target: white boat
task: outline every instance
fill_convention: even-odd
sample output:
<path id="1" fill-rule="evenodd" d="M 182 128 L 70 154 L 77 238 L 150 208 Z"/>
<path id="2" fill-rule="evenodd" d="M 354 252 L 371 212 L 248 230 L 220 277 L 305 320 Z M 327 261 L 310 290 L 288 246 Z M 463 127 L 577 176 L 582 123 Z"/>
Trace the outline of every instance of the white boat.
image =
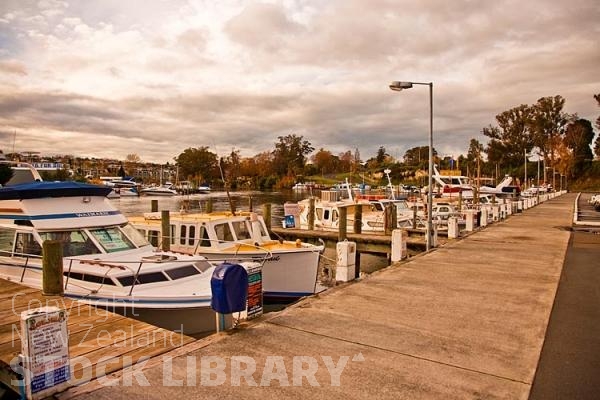
<path id="1" fill-rule="evenodd" d="M 165 185 L 153 186 L 147 187 L 140 190 L 140 195 L 157 196 L 173 196 L 177 194 L 177 190 L 173 189 L 171 184 L 163 184 Z"/>
<path id="2" fill-rule="evenodd" d="M 215 315 L 210 306 L 211 296 L 210 282 L 214 266 L 202 257 L 156 251 L 106 198 L 111 187 L 73 182 L 34 182 L 0 188 L 0 277 L 38 289 L 42 288 L 42 245 L 45 240 L 57 240 L 62 241 L 65 296 L 127 315 L 171 330 L 183 330 L 185 334 L 212 331 L 215 327 Z"/>
<path id="3" fill-rule="evenodd" d="M 171 250 L 199 255 L 211 260 L 216 258 L 233 262 L 250 259 L 263 262 L 263 293 L 265 300 L 274 301 L 295 299 L 321 291 L 318 285 L 318 266 L 321 253 L 325 246 L 295 241 L 275 240 L 271 239 L 262 217 L 254 213 L 237 211 L 235 215 L 230 212 L 198 213 L 170 213 L 171 237 Z M 161 213 L 147 213 L 142 216 L 130 217 L 129 222 L 149 238 L 161 236 Z"/>
<path id="4" fill-rule="evenodd" d="M 203 194 L 207 194 L 211 193 L 211 189 L 212 190 L 209 185 L 204 184 L 199 186 L 198 185 L 197 191 L 198 193 Z"/>

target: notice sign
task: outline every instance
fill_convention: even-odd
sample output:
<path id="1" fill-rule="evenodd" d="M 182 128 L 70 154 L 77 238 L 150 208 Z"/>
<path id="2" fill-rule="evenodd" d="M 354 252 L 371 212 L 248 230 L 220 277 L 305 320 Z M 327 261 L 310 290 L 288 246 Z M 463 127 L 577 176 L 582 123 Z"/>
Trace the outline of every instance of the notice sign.
<path id="1" fill-rule="evenodd" d="M 24 364 L 24 375 L 27 398 L 42 398 L 62 390 L 67 386 L 66 382 L 70 379 L 70 368 L 67 321 L 67 312 L 56 307 L 43 307 L 21 313 L 22 349 Z"/>
<path id="2" fill-rule="evenodd" d="M 248 286 L 247 309 L 247 319 L 252 319 L 262 315 L 263 311 L 262 275 L 262 266 L 256 262 L 255 265 L 246 267 L 248 275 Z"/>

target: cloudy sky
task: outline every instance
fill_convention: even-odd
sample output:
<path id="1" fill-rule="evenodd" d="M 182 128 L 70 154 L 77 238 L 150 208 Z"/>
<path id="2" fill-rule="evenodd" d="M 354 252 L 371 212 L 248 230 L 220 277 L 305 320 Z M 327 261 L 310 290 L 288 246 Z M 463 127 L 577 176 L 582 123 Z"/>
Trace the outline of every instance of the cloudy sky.
<path id="1" fill-rule="evenodd" d="M 471 137 L 487 143 L 480 129 L 494 123 L 496 114 L 521 104 L 533 104 L 542 96 L 562 95 L 566 100 L 566 111 L 594 121 L 600 114 L 592 94 L 600 93 L 600 2 L 596 0 L 529 0 L 525 1 L 429 0 L 299 0 L 270 1 L 220 0 L 1 0 L 0 5 L 0 147 L 5 151 L 38 151 L 44 154 L 68 154 L 122 159 L 132 152 L 151 162 L 169 162 L 186 148 L 207 146 L 222 155 L 236 149 L 245 157 L 273 149 L 278 136 L 293 134 L 304 136 L 316 149 L 323 148 L 339 153 L 358 148 L 364 160 L 373 156 L 381 145 L 393 156 L 402 156 L 408 148 L 427 145 L 429 117 L 427 86 L 394 93 L 387 87 L 392 80 L 434 81 L 434 147 L 442 154 L 465 154 Z"/>

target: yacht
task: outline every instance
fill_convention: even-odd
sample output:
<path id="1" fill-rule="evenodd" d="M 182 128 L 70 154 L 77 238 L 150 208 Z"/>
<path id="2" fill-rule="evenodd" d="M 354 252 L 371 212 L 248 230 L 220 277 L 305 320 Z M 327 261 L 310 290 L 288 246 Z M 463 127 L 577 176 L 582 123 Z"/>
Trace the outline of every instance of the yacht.
<path id="1" fill-rule="evenodd" d="M 141 189 L 140 192 L 141 195 L 156 196 L 173 196 L 177 194 L 177 190 L 173 189 L 173 185 L 169 183 L 157 186 L 152 186 Z"/>
<path id="2" fill-rule="evenodd" d="M 31 182 L 0 188 L 0 278 L 38 289 L 42 289 L 42 243 L 47 240 L 59 240 L 63 245 L 64 295 L 88 304 L 124 314 L 164 328 L 190 334 L 213 331 L 215 327 L 215 315 L 211 308 L 211 277 L 215 266 L 204 257 L 157 251 L 148 242 L 105 197 L 112 190 L 108 186 L 69 182 Z"/>

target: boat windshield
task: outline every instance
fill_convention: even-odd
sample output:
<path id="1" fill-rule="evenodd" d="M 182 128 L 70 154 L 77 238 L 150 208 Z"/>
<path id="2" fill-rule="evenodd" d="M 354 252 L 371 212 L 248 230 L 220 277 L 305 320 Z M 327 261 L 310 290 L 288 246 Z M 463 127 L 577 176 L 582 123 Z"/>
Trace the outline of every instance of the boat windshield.
<path id="1" fill-rule="evenodd" d="M 91 229 L 90 232 L 97 241 L 101 244 L 105 251 L 109 253 L 133 249 L 136 248 L 132 241 L 117 227 L 103 227 L 105 228 Z"/>
<path id="2" fill-rule="evenodd" d="M 127 236 L 134 244 L 136 247 L 140 247 L 149 246 L 150 244 L 143 234 L 141 233 L 134 227 L 128 223 L 120 227 Z"/>
<path id="3" fill-rule="evenodd" d="M 101 253 L 100 249 L 96 246 L 85 231 L 79 230 L 69 230 L 65 231 L 59 231 L 39 232 L 42 242 L 46 240 L 55 240 L 62 243 L 64 257 L 87 255 Z"/>

